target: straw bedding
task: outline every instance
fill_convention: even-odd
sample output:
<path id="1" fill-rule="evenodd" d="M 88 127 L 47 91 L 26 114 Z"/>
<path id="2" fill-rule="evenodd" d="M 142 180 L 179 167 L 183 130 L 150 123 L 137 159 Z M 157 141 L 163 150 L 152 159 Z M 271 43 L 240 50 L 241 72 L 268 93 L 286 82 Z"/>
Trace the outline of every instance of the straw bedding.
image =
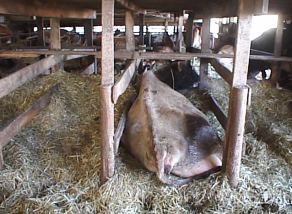
<path id="1" fill-rule="evenodd" d="M 249 130 L 245 137 L 247 144 L 247 153 L 243 158 L 240 183 L 239 187 L 234 189 L 230 188 L 224 176 L 219 173 L 202 180 L 195 181 L 182 187 L 171 187 L 161 184 L 153 173 L 146 171 L 121 147 L 116 162 L 116 175 L 102 186 L 99 180 L 100 162 L 100 153 L 99 76 L 87 77 L 60 71 L 51 75 L 38 78 L 20 88 L 11 94 L 0 100 L 0 122 L 2 126 L 22 112 L 49 88 L 56 83 L 60 83 L 60 89 L 54 95 L 51 103 L 47 109 L 42 112 L 4 148 L 5 169 L 0 172 L 0 213 L 292 213 L 292 204 L 291 135 L 291 110 L 289 116 L 286 108 L 282 107 L 285 92 L 277 92 L 255 84 L 254 99 L 255 103 L 249 113 Z M 216 129 L 219 135 L 223 138 L 223 131 L 213 114 L 209 112 L 204 93 L 194 90 L 184 93 L 195 105 L 206 113 L 212 126 Z M 214 80 L 212 92 L 223 104 L 226 110 L 228 93 L 226 87 L 220 90 L 224 84 Z M 116 107 L 116 123 L 125 103 L 134 92 L 133 88 L 129 88 Z M 268 92 L 270 96 L 265 105 L 272 109 L 263 111 L 258 105 L 264 105 Z M 277 141 L 269 142 L 274 137 Z"/>

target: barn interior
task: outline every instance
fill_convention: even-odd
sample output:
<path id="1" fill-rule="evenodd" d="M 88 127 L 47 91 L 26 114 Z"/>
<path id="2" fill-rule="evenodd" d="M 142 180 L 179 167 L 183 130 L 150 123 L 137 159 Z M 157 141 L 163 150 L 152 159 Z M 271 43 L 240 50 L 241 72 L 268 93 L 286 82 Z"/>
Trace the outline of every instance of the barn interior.
<path id="1" fill-rule="evenodd" d="M 292 31 L 291 20 L 292 2 L 288 0 L 207 0 L 203 1 L 169 0 L 154 1 L 150 0 L 33 0 L 20 0 L 8 1 L 0 0 L 0 199 L 0 213 L 292 213 L 292 95 Z M 203 179 L 195 180 L 183 186 L 169 186 L 160 182 L 155 173 L 149 172 L 120 145 L 120 136 L 123 131 L 119 125 L 124 116 L 129 102 L 137 93 L 137 77 L 143 63 L 152 68 L 158 78 L 183 95 L 197 108 L 207 116 L 209 122 L 224 143 L 223 165 L 222 170 Z M 262 15 L 277 15 L 277 27 L 264 32 L 252 41 L 250 37 L 253 17 Z M 211 28 L 215 23 L 217 31 L 215 36 Z"/>

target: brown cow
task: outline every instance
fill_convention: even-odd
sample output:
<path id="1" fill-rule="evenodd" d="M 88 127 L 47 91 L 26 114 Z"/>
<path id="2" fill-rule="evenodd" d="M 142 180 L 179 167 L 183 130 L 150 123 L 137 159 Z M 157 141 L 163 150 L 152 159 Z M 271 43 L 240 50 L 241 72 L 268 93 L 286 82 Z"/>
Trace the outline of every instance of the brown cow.
<path id="1" fill-rule="evenodd" d="M 129 111 L 127 117 L 126 126 L 122 141 L 124 145 L 136 159 L 137 159 L 149 170 L 156 173 L 159 179 L 164 183 L 172 185 L 182 185 L 196 178 L 207 175 L 220 169 L 222 156 L 222 146 L 219 138 L 212 129 L 209 124 L 205 115 L 191 104 L 184 96 L 173 90 L 167 85 L 157 79 L 152 71 L 147 71 L 142 78 L 139 94 Z M 180 177 L 175 179 L 168 176 L 170 174 Z"/>

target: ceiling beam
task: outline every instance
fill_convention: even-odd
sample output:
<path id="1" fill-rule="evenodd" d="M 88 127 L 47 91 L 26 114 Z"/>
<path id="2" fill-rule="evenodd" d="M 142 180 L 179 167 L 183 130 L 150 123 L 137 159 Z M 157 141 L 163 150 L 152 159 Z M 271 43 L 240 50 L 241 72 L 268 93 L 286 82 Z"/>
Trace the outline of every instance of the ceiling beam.
<path id="1" fill-rule="evenodd" d="M 95 19 L 96 17 L 96 11 L 91 9 L 70 8 L 70 7 L 63 5 L 57 4 L 59 5 L 50 4 L 46 2 L 42 1 L 31 1 L 28 5 L 27 3 L 15 0 L 11 1 L 4 0 L 0 0 L 0 14 L 10 14 L 14 15 L 33 16 L 47 17 L 68 18 L 91 19 Z"/>

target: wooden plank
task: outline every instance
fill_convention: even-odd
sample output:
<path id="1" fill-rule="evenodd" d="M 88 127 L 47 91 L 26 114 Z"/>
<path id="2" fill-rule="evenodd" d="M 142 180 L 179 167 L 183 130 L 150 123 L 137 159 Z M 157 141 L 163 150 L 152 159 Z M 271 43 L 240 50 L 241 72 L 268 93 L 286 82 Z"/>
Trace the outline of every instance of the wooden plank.
<path id="1" fill-rule="evenodd" d="M 50 4 L 50 2 L 37 0 L 32 1 L 28 2 L 30 3 L 20 2 L 16 0 L 10 1 L 4 0 L 0 0 L 0 13 L 3 14 L 19 15 L 28 16 L 51 17 L 64 18 L 68 18 L 91 19 L 95 19 L 96 17 L 96 11 L 91 9 L 75 8 L 71 8 L 70 5 L 54 4 Z"/>
<path id="2" fill-rule="evenodd" d="M 85 20 L 84 25 L 84 33 L 86 41 L 86 45 L 90 47 L 94 46 L 93 45 L 93 20 L 91 19 L 87 20 Z"/>
<path id="3" fill-rule="evenodd" d="M 131 60 L 127 66 L 127 67 L 124 72 L 120 79 L 117 82 L 114 86 L 113 89 L 113 100 L 115 104 L 116 104 L 119 97 L 121 95 L 124 93 L 129 85 L 132 78 L 135 73 L 136 69 L 140 62 L 140 60 Z"/>
<path id="4" fill-rule="evenodd" d="M 234 187 L 238 185 L 239 179 L 241 160 L 243 145 L 244 138 L 245 122 L 247 103 L 248 91 L 248 86 L 237 86 L 232 89 L 231 94 L 231 98 L 230 111 L 229 115 L 230 115 L 229 123 L 232 124 L 229 128 L 230 135 L 228 138 L 229 141 L 228 146 L 229 144 L 227 159 L 226 171 L 230 184 Z"/>
<path id="5" fill-rule="evenodd" d="M 61 62 L 63 58 L 62 56 L 50 56 L 37 62 L 31 65 L 27 66 L 12 74 L 8 76 L 1 79 L 0 80 L 0 98 L 1 98 L 13 91 L 20 86 L 27 82 L 44 73 L 51 67 Z"/>
<path id="6" fill-rule="evenodd" d="M 114 175 L 115 161 L 113 144 L 114 132 L 114 105 L 112 101 L 112 87 L 114 84 L 114 38 L 113 34 L 114 20 L 114 0 L 102 0 L 102 25 L 103 29 L 102 34 L 102 57 L 101 61 L 102 67 L 100 102 L 101 102 L 101 133 L 102 145 L 101 156 L 102 166 L 101 177 L 101 181 L 104 182 Z"/>
<path id="7" fill-rule="evenodd" d="M 127 115 L 132 105 L 132 104 L 136 98 L 136 95 L 133 95 L 130 100 L 126 103 L 122 114 L 121 116 L 115 132 L 114 139 L 114 144 L 115 154 L 117 154 L 121 138 L 122 138 L 123 133 L 126 123 Z"/>
<path id="8" fill-rule="evenodd" d="M 209 61 L 210 63 L 214 68 L 217 73 L 231 86 L 232 84 L 232 80 L 233 76 L 232 72 L 228 70 L 228 69 L 215 59 L 210 59 Z"/>
<path id="9" fill-rule="evenodd" d="M 243 134 L 245 122 L 245 118 L 247 101 L 247 92 L 246 88 L 249 59 L 251 41 L 250 37 L 250 33 L 252 21 L 252 16 L 253 0 L 239 0 L 239 7 L 238 26 L 235 49 L 235 54 L 233 70 L 233 74 L 232 89 L 231 88 L 228 116 L 227 128 L 225 142 L 225 148 L 223 158 L 223 162 L 224 168 L 226 165 L 227 174 L 229 181 L 230 185 L 234 187 L 238 185 L 240 167 L 241 155 L 241 149 L 243 145 Z"/>
<path id="10" fill-rule="evenodd" d="M 283 32 L 284 24 L 283 22 L 284 20 L 282 15 L 278 15 L 277 29 L 276 30 L 274 46 L 274 56 L 279 57 L 281 56 L 282 48 Z"/>
<path id="11" fill-rule="evenodd" d="M 11 139 L 15 137 L 26 124 L 28 123 L 38 114 L 45 108 L 49 105 L 52 95 L 58 88 L 58 85 L 55 85 L 55 86 L 48 90 L 48 92 L 37 100 L 34 104 L 5 127 L 0 131 L 0 169 L 3 169 L 3 159 L 2 148 L 9 143 Z"/>
<path id="12" fill-rule="evenodd" d="M 224 129 L 225 130 L 226 130 L 227 122 L 227 117 L 220 106 L 217 100 L 211 95 L 210 94 L 211 108 L 212 112 L 214 113 L 217 119 L 221 125 Z"/>
<path id="13" fill-rule="evenodd" d="M 135 51 L 135 39 L 133 30 L 134 26 L 134 13 L 131 11 L 125 11 L 125 20 L 126 38 L 126 50 L 131 51 Z"/>
<path id="14" fill-rule="evenodd" d="M 201 50 L 202 53 L 210 53 L 210 19 L 204 19 L 203 22 L 201 37 L 202 37 Z M 203 89 L 208 87 L 207 83 L 208 81 L 208 60 L 206 59 L 200 59 L 200 79 L 199 88 Z"/>

